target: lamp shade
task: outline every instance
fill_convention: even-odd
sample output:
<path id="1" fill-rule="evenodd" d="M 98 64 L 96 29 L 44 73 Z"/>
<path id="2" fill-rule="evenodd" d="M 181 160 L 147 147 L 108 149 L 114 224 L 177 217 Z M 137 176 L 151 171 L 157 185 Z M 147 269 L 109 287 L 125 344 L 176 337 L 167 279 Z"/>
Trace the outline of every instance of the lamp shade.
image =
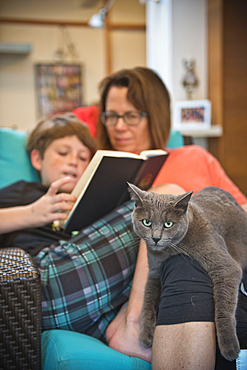
<path id="1" fill-rule="evenodd" d="M 88 23 L 91 27 L 98 28 L 102 28 L 104 27 L 104 23 L 102 17 L 99 13 L 95 14 L 90 18 L 90 19 Z"/>

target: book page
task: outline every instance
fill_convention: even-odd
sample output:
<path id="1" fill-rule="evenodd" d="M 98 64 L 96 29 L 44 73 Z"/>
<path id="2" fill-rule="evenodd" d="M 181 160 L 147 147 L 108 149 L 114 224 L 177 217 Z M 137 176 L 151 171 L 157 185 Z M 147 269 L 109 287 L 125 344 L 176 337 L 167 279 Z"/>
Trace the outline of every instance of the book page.
<path id="1" fill-rule="evenodd" d="M 152 150 L 147 150 L 143 151 L 140 153 L 140 157 L 146 158 L 160 155 L 166 155 L 167 153 L 167 152 L 161 149 L 154 149 Z"/>

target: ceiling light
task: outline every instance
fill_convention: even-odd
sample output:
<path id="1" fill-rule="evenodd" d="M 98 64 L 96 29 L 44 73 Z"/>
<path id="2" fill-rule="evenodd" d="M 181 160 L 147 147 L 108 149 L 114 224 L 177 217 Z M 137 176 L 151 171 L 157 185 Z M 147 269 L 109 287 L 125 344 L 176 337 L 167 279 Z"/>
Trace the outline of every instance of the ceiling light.
<path id="1" fill-rule="evenodd" d="M 104 21 L 108 12 L 109 12 L 115 1 L 116 0 L 108 0 L 104 8 L 100 9 L 98 13 L 93 14 L 88 23 L 91 27 L 98 28 L 102 28 L 105 26 Z"/>
<path id="2" fill-rule="evenodd" d="M 139 2 L 141 5 L 145 5 L 147 2 L 147 0 L 139 0 Z M 159 2 L 161 1 L 159 0 L 153 0 L 153 1 L 158 3 Z"/>

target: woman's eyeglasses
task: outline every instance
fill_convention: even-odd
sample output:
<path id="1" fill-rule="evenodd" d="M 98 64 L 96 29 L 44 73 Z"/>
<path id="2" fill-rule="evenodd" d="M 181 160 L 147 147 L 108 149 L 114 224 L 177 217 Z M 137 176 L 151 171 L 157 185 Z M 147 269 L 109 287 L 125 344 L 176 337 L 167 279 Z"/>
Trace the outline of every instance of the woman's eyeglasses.
<path id="1" fill-rule="evenodd" d="M 143 117 L 147 116 L 147 113 L 145 112 L 140 113 L 136 112 L 127 112 L 122 115 L 118 115 L 117 113 L 113 112 L 101 112 L 100 116 L 101 120 L 102 123 L 107 127 L 112 127 L 116 126 L 117 123 L 119 118 L 122 118 L 127 125 L 130 126 L 137 126 L 140 122 Z"/>

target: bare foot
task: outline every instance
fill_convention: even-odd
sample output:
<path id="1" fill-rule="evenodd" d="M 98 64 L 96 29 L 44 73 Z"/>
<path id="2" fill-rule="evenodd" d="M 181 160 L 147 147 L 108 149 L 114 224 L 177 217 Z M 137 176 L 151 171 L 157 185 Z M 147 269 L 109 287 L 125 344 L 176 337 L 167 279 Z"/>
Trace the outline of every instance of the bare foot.
<path id="1" fill-rule="evenodd" d="M 142 347 L 139 341 L 139 324 L 127 321 L 126 318 L 127 306 L 127 302 L 121 309 L 116 317 L 108 327 L 106 333 L 106 338 L 108 342 L 110 347 L 122 353 L 132 357 L 137 357 L 151 363 L 151 348 L 145 349 L 147 348 Z"/>

